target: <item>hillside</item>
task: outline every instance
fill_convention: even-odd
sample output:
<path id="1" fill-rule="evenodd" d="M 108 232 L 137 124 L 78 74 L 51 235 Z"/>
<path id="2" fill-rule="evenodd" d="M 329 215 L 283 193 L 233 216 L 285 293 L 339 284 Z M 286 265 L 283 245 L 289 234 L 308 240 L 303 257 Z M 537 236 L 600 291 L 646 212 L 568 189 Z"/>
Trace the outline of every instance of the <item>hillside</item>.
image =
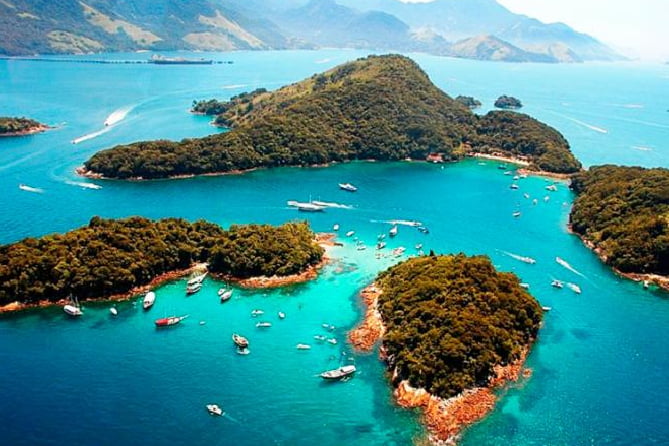
<path id="1" fill-rule="evenodd" d="M 226 110 L 217 120 L 232 128 L 229 132 L 179 142 L 151 141 L 119 146 L 96 153 L 85 164 L 86 174 L 115 178 L 143 178 L 147 179 L 246 170 L 259 167 L 304 166 L 354 160 L 374 159 L 381 161 L 411 159 L 424 160 L 431 153 L 440 152 L 445 160 L 457 160 L 464 156 L 469 147 L 482 151 L 499 150 L 510 154 L 521 150 L 531 161 L 547 152 L 557 152 L 556 159 L 574 160 L 568 145 L 557 131 L 526 116 L 510 113 L 491 113 L 481 118 L 437 88 L 428 77 L 411 59 L 402 56 L 390 55 L 369 57 L 341 65 L 331 70 L 272 92 L 261 90 L 237 96 L 225 106 Z M 577 171 L 576 166 L 554 166 L 555 171 Z M 499 146 L 495 140 L 496 134 L 505 134 L 504 146 Z M 523 128 L 534 123 L 532 131 L 525 134 Z"/>
<path id="2" fill-rule="evenodd" d="M 484 35 L 466 39 L 456 42 L 449 47 L 448 54 L 457 57 L 472 59 L 497 61 L 516 62 L 558 62 L 553 56 L 531 53 L 493 36 Z"/>
<path id="3" fill-rule="evenodd" d="M 669 275 L 669 224 L 667 218 L 669 214 L 669 169 L 648 169 L 637 167 L 608 166 L 593 167 L 572 177 L 572 188 L 577 195 L 570 216 L 571 228 L 593 246 L 605 262 L 624 273 L 633 273 Z"/>

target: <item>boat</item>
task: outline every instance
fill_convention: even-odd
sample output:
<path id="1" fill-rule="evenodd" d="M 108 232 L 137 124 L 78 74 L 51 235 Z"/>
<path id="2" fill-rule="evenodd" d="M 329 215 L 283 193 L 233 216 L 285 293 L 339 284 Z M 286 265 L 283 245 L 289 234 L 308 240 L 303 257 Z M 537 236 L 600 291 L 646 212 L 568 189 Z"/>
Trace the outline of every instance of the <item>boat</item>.
<path id="1" fill-rule="evenodd" d="M 210 404 L 206 405 L 206 408 L 209 413 L 210 414 L 216 416 L 221 416 L 225 413 L 224 412 L 218 405 L 214 404 Z"/>
<path id="2" fill-rule="evenodd" d="M 547 312 L 552 310 L 552 307 L 548 306 L 542 306 L 542 311 Z"/>
<path id="3" fill-rule="evenodd" d="M 269 322 L 259 322 L 257 323 L 256 324 L 256 328 L 266 328 L 271 327 L 272 324 Z"/>
<path id="4" fill-rule="evenodd" d="M 377 240 L 381 241 L 385 239 L 386 235 L 387 234 L 382 233 L 377 236 Z"/>
<path id="5" fill-rule="evenodd" d="M 398 229 L 397 225 L 394 225 L 389 231 L 389 236 L 391 237 L 395 237 L 398 233 Z"/>
<path id="6" fill-rule="evenodd" d="M 70 303 L 65 305 L 63 308 L 64 312 L 70 316 L 78 317 L 83 315 L 83 312 L 77 299 L 70 296 Z"/>
<path id="7" fill-rule="evenodd" d="M 305 344 L 299 343 L 301 344 L 297 344 L 296 348 L 299 350 L 307 350 L 311 349 L 311 346 L 307 344 Z"/>
<path id="8" fill-rule="evenodd" d="M 505 171 L 504 174 L 505 175 L 509 176 L 513 174 L 512 173 L 511 171 Z"/>
<path id="9" fill-rule="evenodd" d="M 326 371 L 321 373 L 320 376 L 321 378 L 329 380 L 335 380 L 344 378 L 353 374 L 357 371 L 355 365 L 346 365 L 335 369 Z"/>
<path id="10" fill-rule="evenodd" d="M 220 289 L 218 292 L 219 297 L 221 302 L 226 302 L 226 301 L 230 300 L 231 297 L 233 293 L 233 289 Z"/>
<path id="11" fill-rule="evenodd" d="M 418 228 L 417 226 L 418 231 L 422 233 L 427 234 L 429 233 L 429 229 L 427 227 L 423 226 L 419 226 Z"/>
<path id="12" fill-rule="evenodd" d="M 278 314 L 279 319 L 285 319 L 286 316 L 284 312 L 279 311 Z"/>
<path id="13" fill-rule="evenodd" d="M 502 251 L 502 253 L 515 259 L 529 264 L 535 264 L 536 260 L 533 258 L 516 254 L 506 251 Z"/>
<path id="14" fill-rule="evenodd" d="M 154 305 L 156 296 L 154 292 L 153 291 L 149 291 L 144 297 L 142 305 L 144 310 L 147 310 Z"/>
<path id="15" fill-rule="evenodd" d="M 534 198 L 536 199 L 533 199 L 532 203 L 533 205 L 537 205 L 538 203 L 538 199 Z"/>
<path id="16" fill-rule="evenodd" d="M 522 282 L 518 284 L 520 285 L 519 286 L 524 289 L 529 289 L 530 287 L 530 285 L 528 283 Z"/>
<path id="17" fill-rule="evenodd" d="M 516 190 L 514 189 L 519 189 L 519 187 L 516 183 L 512 183 L 510 186 L 510 188 Z"/>
<path id="18" fill-rule="evenodd" d="M 515 217 L 519 217 L 521 216 L 521 212 L 520 211 L 517 211 L 513 212 L 512 216 Z"/>
<path id="19" fill-rule="evenodd" d="M 333 231 L 338 231 L 340 227 L 339 224 L 335 224 L 333 227 Z"/>
<path id="20" fill-rule="evenodd" d="M 415 249 L 419 251 L 422 249 L 423 245 L 420 243 L 419 243 L 415 245 Z"/>
<path id="21" fill-rule="evenodd" d="M 196 293 L 201 290 L 202 286 L 202 282 L 198 282 L 191 285 L 188 285 L 186 289 L 186 293 L 187 295 L 191 295 Z"/>
<path id="22" fill-rule="evenodd" d="M 29 186 L 25 184 L 19 184 L 18 188 L 24 191 L 36 193 L 43 193 L 44 191 L 43 189 Z"/>
<path id="23" fill-rule="evenodd" d="M 551 283 L 551 287 L 552 286 L 556 288 L 560 288 L 559 289 L 563 288 L 563 282 L 559 280 L 555 279 L 553 279 Z"/>
<path id="24" fill-rule="evenodd" d="M 381 241 L 377 243 L 376 248 L 378 250 L 380 250 L 386 247 L 386 243 Z"/>
<path id="25" fill-rule="evenodd" d="M 328 338 L 327 341 L 329 343 L 335 345 L 337 344 L 337 340 L 334 338 Z"/>
<path id="26" fill-rule="evenodd" d="M 516 175 L 513 177 L 514 182 L 515 181 L 516 181 L 520 179 L 520 176 Z"/>
<path id="27" fill-rule="evenodd" d="M 319 212 L 324 211 L 325 207 L 311 202 L 300 202 L 292 200 L 287 202 L 288 206 L 296 208 L 298 211 L 309 212 Z"/>
<path id="28" fill-rule="evenodd" d="M 320 335 L 314 335 L 314 339 L 318 341 L 322 341 L 321 342 L 326 340 L 326 336 Z"/>
<path id="29" fill-rule="evenodd" d="M 251 311 L 251 315 L 254 317 L 258 316 L 259 315 L 263 315 L 264 313 L 264 311 L 259 309 L 255 309 Z"/>
<path id="30" fill-rule="evenodd" d="M 365 250 L 367 249 L 365 245 L 358 245 L 356 249 L 359 251 Z"/>
<path id="31" fill-rule="evenodd" d="M 187 286 L 195 285 L 195 284 L 199 283 L 201 284 L 208 274 L 209 273 L 205 271 L 205 272 L 196 276 L 191 277 L 187 282 Z"/>
<path id="32" fill-rule="evenodd" d="M 236 346 L 242 349 L 248 348 L 249 344 L 249 343 L 248 339 L 236 333 L 232 334 L 232 339 Z"/>
<path id="33" fill-rule="evenodd" d="M 340 183 L 338 184 L 340 189 L 351 192 L 354 192 L 358 190 L 355 186 L 349 183 Z"/>
<path id="34" fill-rule="evenodd" d="M 328 323 L 323 323 L 322 326 L 324 328 L 331 331 L 334 331 L 336 327 L 334 325 L 326 324 Z"/>
<path id="35" fill-rule="evenodd" d="M 114 316 L 117 316 L 118 314 L 118 309 L 117 311 L 116 307 L 111 307 L 109 310 L 110 314 Z"/>
<path id="36" fill-rule="evenodd" d="M 500 164 L 502 165 L 498 165 L 498 169 L 503 170 L 507 170 L 508 168 L 509 167 L 505 164 Z"/>
<path id="37" fill-rule="evenodd" d="M 567 282 L 567 287 L 577 294 L 581 294 L 581 290 L 579 286 L 576 284 L 571 282 Z"/>
<path id="38" fill-rule="evenodd" d="M 550 195 L 549 197 L 548 195 L 544 197 L 544 201 L 547 202 L 550 200 Z"/>
<path id="39" fill-rule="evenodd" d="M 554 184 L 552 184 L 545 187 L 545 189 L 549 191 L 556 191 L 558 190 L 556 185 Z"/>
<path id="40" fill-rule="evenodd" d="M 157 327 L 172 326 L 180 323 L 180 322 L 188 317 L 188 315 L 183 315 L 185 316 L 171 316 L 163 318 L 158 319 L 154 322 Z"/>
<path id="41" fill-rule="evenodd" d="M 403 247 L 399 247 L 392 250 L 392 254 L 397 257 L 398 257 L 404 254 L 405 250 L 405 248 Z"/>
<path id="42" fill-rule="evenodd" d="M 643 280 L 643 288 L 645 289 L 649 289 L 650 285 L 650 284 L 649 280 Z"/>
<path id="43" fill-rule="evenodd" d="M 524 198 L 529 199 L 530 197 L 531 196 L 527 193 L 525 193 L 523 194 Z"/>
<path id="44" fill-rule="evenodd" d="M 354 235 L 355 233 L 355 231 L 349 231 L 346 233 L 346 237 L 350 237 Z"/>
<path id="45" fill-rule="evenodd" d="M 152 64 L 159 65 L 209 65 L 213 64 L 213 59 L 206 59 L 202 58 L 198 59 L 190 59 L 179 57 L 173 58 L 169 58 L 159 55 L 153 55 L 148 62 Z"/>

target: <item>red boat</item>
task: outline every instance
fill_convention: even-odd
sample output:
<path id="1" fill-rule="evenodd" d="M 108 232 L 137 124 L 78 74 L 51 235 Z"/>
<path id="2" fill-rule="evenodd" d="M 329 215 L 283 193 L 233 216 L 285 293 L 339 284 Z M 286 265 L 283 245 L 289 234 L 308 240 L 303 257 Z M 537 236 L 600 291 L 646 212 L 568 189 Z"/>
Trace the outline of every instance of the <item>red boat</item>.
<path id="1" fill-rule="evenodd" d="M 177 324 L 188 317 L 188 315 L 183 315 L 185 316 L 173 316 L 162 318 L 155 320 L 155 325 L 159 327 L 176 325 Z"/>

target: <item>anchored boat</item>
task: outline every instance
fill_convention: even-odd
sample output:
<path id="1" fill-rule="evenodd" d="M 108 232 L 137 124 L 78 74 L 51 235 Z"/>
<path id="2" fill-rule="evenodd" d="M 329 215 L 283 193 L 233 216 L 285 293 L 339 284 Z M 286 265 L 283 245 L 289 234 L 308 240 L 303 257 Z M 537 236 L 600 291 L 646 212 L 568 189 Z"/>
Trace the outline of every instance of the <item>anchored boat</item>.
<path id="1" fill-rule="evenodd" d="M 173 316 L 162 318 L 155 320 L 155 325 L 158 327 L 170 326 L 175 325 L 179 323 L 188 317 L 188 315 L 183 315 L 185 316 Z"/>
<path id="2" fill-rule="evenodd" d="M 326 371 L 321 373 L 320 377 L 327 380 L 336 380 L 344 378 L 353 374 L 357 371 L 355 365 L 346 365 L 335 369 Z"/>

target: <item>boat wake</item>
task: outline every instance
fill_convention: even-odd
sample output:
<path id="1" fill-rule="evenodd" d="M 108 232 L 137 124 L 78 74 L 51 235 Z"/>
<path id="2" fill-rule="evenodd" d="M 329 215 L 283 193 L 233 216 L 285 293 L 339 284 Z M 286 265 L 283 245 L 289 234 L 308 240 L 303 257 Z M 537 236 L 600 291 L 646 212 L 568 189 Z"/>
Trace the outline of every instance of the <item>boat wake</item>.
<path id="1" fill-rule="evenodd" d="M 315 61 L 316 64 L 322 64 L 330 62 L 333 59 L 329 58 L 326 58 L 322 59 Z"/>
<path id="2" fill-rule="evenodd" d="M 500 251 L 504 254 L 517 260 L 530 264 L 535 264 L 536 260 L 530 257 L 520 255 L 505 251 Z"/>
<path id="3" fill-rule="evenodd" d="M 649 147 L 639 146 L 632 146 L 633 149 L 641 151 L 652 151 L 653 149 Z"/>
<path id="4" fill-rule="evenodd" d="M 220 88 L 224 89 L 234 89 L 248 87 L 248 84 L 232 84 L 230 85 L 225 85 Z"/>
<path id="5" fill-rule="evenodd" d="M 104 122 L 105 127 L 109 127 L 114 125 L 123 120 L 124 120 L 129 113 L 135 106 L 127 106 L 118 109 L 111 113 Z"/>
<path id="6" fill-rule="evenodd" d="M 38 193 L 44 193 L 44 190 L 40 188 L 32 187 L 24 184 L 20 184 L 19 186 L 19 190 L 20 189 L 27 192 Z"/>
<path id="7" fill-rule="evenodd" d="M 92 189 L 97 190 L 102 189 L 102 186 L 93 183 L 83 182 L 77 182 L 68 180 L 64 182 L 69 185 L 76 186 L 88 189 Z"/>
<path id="8" fill-rule="evenodd" d="M 609 132 L 606 129 L 592 125 L 574 118 L 566 117 L 568 116 L 562 116 L 566 119 L 573 122 L 583 126 L 594 131 L 604 134 L 606 134 Z"/>
<path id="9" fill-rule="evenodd" d="M 382 223 L 386 224 L 406 226 L 415 227 L 423 226 L 422 222 L 411 220 L 407 220 L 395 219 L 393 220 L 371 220 L 372 223 Z"/>
<path id="10" fill-rule="evenodd" d="M 584 275 L 573 267 L 567 262 L 563 259 L 559 257 L 554 258 L 558 264 L 559 264 L 568 270 L 582 277 L 586 277 Z"/>
<path id="11" fill-rule="evenodd" d="M 104 129 L 91 133 L 82 136 L 74 139 L 72 140 L 72 144 L 78 144 L 85 141 L 98 137 L 106 133 L 110 130 L 110 127 L 105 127 Z"/>
<path id="12" fill-rule="evenodd" d="M 311 203 L 317 205 L 317 206 L 321 206 L 329 208 L 351 209 L 353 209 L 353 206 L 351 205 L 342 204 L 334 202 L 328 202 L 312 200 Z"/>

